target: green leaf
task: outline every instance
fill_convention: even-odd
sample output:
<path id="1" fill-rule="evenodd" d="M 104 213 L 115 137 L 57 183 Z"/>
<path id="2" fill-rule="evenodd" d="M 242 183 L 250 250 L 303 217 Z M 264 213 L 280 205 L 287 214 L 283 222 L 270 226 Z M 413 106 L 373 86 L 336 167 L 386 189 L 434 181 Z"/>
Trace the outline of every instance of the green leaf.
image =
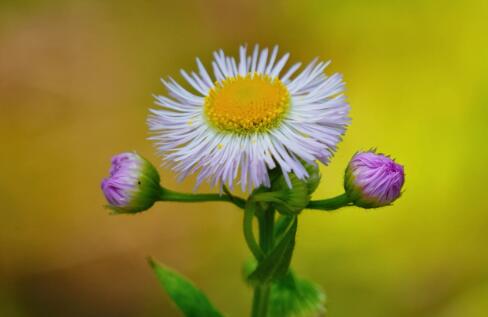
<path id="1" fill-rule="evenodd" d="M 321 288 L 316 284 L 306 280 L 296 277 L 292 271 L 289 271 L 284 277 L 275 282 L 272 286 L 271 291 L 269 311 L 269 317 L 294 317 L 317 316 L 321 316 L 325 315 L 325 303 L 326 297 Z"/>
<path id="2" fill-rule="evenodd" d="M 270 253 L 266 254 L 263 260 L 259 262 L 254 272 L 250 274 L 249 278 L 250 284 L 265 284 L 273 281 L 285 276 L 288 271 L 295 243 L 295 238 L 297 227 L 297 217 L 289 217 L 289 226 L 287 231 L 286 231 L 281 239 Z"/>
<path id="3" fill-rule="evenodd" d="M 222 314 L 215 309 L 202 291 L 197 288 L 188 280 L 177 273 L 157 263 L 150 258 L 148 260 L 149 264 L 156 274 L 159 281 L 162 286 L 180 309 L 186 317 L 222 317 Z"/>

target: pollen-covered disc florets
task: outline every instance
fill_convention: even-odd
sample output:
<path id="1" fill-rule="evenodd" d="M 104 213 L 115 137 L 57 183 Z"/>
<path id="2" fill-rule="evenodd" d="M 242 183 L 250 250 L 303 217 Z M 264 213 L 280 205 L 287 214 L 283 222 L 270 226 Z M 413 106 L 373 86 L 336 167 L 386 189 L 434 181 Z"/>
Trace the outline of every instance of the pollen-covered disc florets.
<path id="1" fill-rule="evenodd" d="M 292 187 L 291 173 L 300 181 L 311 177 L 303 163 L 313 164 L 317 160 L 327 165 L 349 123 L 349 107 L 343 94 L 344 86 L 341 74 L 326 75 L 324 71 L 328 63 L 314 60 L 300 71 L 301 63 L 296 63 L 283 72 L 290 54 L 278 56 L 278 47 L 261 49 L 256 45 L 248 55 L 246 46 L 240 46 L 238 59 L 225 55 L 222 50 L 215 52 L 211 74 L 197 58 L 198 71 L 189 73 L 182 70 L 181 74 L 191 87 L 189 91 L 172 79 L 162 80 L 170 96 L 156 96 L 156 102 L 161 108 L 151 110 L 149 125 L 160 153 L 179 175 L 181 179 L 194 173 L 198 174 L 196 186 L 206 180 L 213 186 L 226 184 L 231 190 L 236 183 L 246 192 L 261 186 L 271 187 L 269 171 L 278 168 L 282 173 L 287 186 Z"/>
<path id="2" fill-rule="evenodd" d="M 151 163 L 135 153 L 127 152 L 116 155 L 112 159 L 112 165 L 110 169 L 110 176 L 102 181 L 101 188 L 109 204 L 108 207 L 118 213 L 133 213 L 143 211 L 151 207 L 157 201 L 161 189 L 159 184 L 160 180 L 159 174 Z"/>
<path id="3" fill-rule="evenodd" d="M 375 208 L 385 206 L 390 204 L 400 196 L 405 179 L 403 166 L 397 163 L 392 159 L 386 155 L 374 153 L 376 151 L 370 151 L 366 152 L 359 152 L 355 154 L 349 163 L 345 173 L 344 185 L 347 196 L 355 205 L 365 208 Z"/>
<path id="4" fill-rule="evenodd" d="M 287 88 L 278 78 L 272 78 L 267 75 L 247 75 L 245 76 L 239 76 L 226 79 L 221 83 L 217 83 L 210 91 L 205 100 L 204 110 L 207 117 L 212 125 L 221 131 L 243 134 L 248 134 L 267 130 L 277 126 L 289 108 L 290 98 Z"/>

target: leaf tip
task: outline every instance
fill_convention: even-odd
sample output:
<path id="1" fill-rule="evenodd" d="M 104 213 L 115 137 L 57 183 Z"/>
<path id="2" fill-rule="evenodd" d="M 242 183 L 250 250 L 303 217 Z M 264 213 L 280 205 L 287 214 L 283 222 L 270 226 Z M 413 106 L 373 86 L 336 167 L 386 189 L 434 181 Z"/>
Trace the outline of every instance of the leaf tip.
<path id="1" fill-rule="evenodd" d="M 157 265 L 156 261 L 150 256 L 146 257 L 146 259 L 148 263 L 148 264 L 152 269 L 156 269 Z"/>

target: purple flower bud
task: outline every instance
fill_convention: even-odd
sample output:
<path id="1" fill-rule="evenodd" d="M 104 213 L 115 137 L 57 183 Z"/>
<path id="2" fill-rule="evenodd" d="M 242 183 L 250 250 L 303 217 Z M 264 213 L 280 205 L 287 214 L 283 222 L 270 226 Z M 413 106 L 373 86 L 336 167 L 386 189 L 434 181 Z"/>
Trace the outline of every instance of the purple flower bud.
<path id="1" fill-rule="evenodd" d="M 140 156 L 135 153 L 127 152 L 112 157 L 112 165 L 109 172 L 110 176 L 102 181 L 101 186 L 103 192 L 109 204 L 108 207 L 119 213 L 134 213 L 145 210 L 151 207 L 158 199 L 160 191 L 160 178 L 158 173 L 152 164 Z"/>
<path id="2" fill-rule="evenodd" d="M 349 163 L 345 173 L 344 185 L 346 193 L 350 200 L 357 206 L 364 208 L 375 208 L 385 206 L 390 204 L 398 198 L 401 194 L 402 187 L 404 183 L 404 171 L 403 166 L 398 164 L 391 158 L 382 154 L 378 154 L 373 150 L 366 152 L 359 152 L 355 154 Z"/>

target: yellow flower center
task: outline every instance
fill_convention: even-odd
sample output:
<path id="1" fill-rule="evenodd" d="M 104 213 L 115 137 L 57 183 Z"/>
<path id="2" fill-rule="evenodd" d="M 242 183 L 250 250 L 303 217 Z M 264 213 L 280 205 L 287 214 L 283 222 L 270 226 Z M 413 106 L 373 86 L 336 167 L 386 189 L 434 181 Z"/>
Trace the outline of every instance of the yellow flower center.
<path id="1" fill-rule="evenodd" d="M 256 75 L 238 76 L 226 79 L 221 83 L 217 83 L 205 99 L 204 111 L 211 124 L 216 128 L 222 131 L 244 134 L 264 131 L 277 126 L 280 123 L 290 104 L 290 96 L 287 88 L 279 79 L 270 77 L 265 75 Z"/>

